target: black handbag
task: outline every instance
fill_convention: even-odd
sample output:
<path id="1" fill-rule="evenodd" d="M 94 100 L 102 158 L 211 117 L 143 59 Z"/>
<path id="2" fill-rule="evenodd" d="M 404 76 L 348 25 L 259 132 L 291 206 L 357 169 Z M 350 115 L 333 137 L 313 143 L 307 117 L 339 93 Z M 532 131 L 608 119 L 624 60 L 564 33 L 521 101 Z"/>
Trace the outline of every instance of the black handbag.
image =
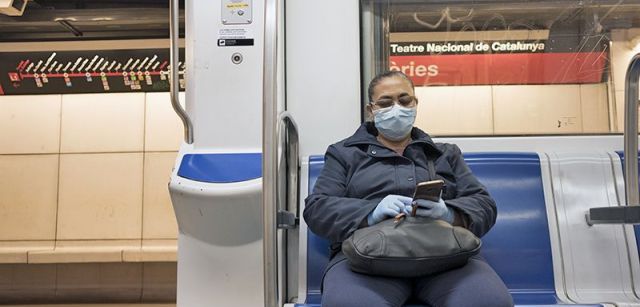
<path id="1" fill-rule="evenodd" d="M 463 227 L 453 226 L 445 221 L 415 216 L 415 206 L 411 216 L 401 214 L 393 219 L 388 219 L 377 224 L 356 230 L 349 238 L 342 243 L 342 250 L 347 258 L 351 268 L 355 272 L 373 275 L 393 277 L 418 277 L 432 274 L 448 270 L 465 265 L 470 257 L 477 254 L 481 247 L 481 240 L 472 233 Z M 434 174 L 433 162 L 429 160 L 429 170 Z"/>

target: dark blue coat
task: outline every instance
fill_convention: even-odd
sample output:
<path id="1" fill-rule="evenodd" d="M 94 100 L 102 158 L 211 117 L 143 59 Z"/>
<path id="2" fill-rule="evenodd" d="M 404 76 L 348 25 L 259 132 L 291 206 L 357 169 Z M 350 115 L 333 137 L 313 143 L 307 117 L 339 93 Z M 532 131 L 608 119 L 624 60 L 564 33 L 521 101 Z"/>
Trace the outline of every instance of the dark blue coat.
<path id="1" fill-rule="evenodd" d="M 448 206 L 454 208 L 463 219 L 467 228 L 479 237 L 483 236 L 494 224 L 496 219 L 496 207 L 494 201 L 485 188 L 474 176 L 464 161 L 459 148 L 455 144 L 434 143 L 426 133 L 415 127 L 412 131 L 412 141 L 406 148 L 402 157 L 376 140 L 377 130 L 371 122 L 365 122 L 351 137 L 332 145 L 326 150 L 324 167 L 314 187 L 312 194 L 307 197 L 303 215 L 308 227 L 316 234 L 330 240 L 333 254 L 339 251 L 341 243 L 360 227 L 366 226 L 366 219 L 369 213 L 373 211 L 381 199 L 390 194 L 412 196 L 417 183 L 437 179 L 444 179 L 446 186 L 441 197 Z M 426 159 L 435 160 L 436 178 L 430 178 Z"/>

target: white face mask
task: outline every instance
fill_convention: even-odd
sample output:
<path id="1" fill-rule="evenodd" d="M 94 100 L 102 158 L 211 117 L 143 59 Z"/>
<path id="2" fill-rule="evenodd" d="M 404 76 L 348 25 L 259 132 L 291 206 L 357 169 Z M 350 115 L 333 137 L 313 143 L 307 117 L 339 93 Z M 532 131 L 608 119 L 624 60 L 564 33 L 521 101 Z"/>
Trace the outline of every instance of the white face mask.
<path id="1" fill-rule="evenodd" d="M 407 108 L 394 104 L 393 106 L 373 111 L 374 117 L 374 122 L 376 127 L 381 134 L 388 139 L 394 141 L 398 141 L 403 139 L 410 133 L 415 121 L 416 113 L 416 108 Z"/>

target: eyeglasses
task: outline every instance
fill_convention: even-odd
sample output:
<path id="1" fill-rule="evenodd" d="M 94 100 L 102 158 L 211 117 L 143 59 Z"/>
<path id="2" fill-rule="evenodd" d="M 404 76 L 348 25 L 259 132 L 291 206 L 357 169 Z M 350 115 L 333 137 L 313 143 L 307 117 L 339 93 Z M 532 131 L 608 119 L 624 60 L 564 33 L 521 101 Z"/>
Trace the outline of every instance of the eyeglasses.
<path id="1" fill-rule="evenodd" d="M 397 100 L 390 98 L 382 98 L 377 100 L 371 103 L 381 108 L 385 108 L 393 106 L 394 102 L 397 101 L 397 102 L 400 106 L 407 107 L 411 107 L 417 100 L 415 96 L 405 95 L 397 98 Z"/>

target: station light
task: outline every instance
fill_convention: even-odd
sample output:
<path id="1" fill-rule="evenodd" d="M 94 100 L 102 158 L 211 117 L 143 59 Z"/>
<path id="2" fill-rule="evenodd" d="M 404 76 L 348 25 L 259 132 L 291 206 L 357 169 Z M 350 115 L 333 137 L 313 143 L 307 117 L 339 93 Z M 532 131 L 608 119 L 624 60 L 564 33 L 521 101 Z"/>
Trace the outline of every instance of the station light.
<path id="1" fill-rule="evenodd" d="M 22 16 L 27 4 L 28 0 L 0 0 L 0 14 L 2 14 L 10 16 Z"/>

